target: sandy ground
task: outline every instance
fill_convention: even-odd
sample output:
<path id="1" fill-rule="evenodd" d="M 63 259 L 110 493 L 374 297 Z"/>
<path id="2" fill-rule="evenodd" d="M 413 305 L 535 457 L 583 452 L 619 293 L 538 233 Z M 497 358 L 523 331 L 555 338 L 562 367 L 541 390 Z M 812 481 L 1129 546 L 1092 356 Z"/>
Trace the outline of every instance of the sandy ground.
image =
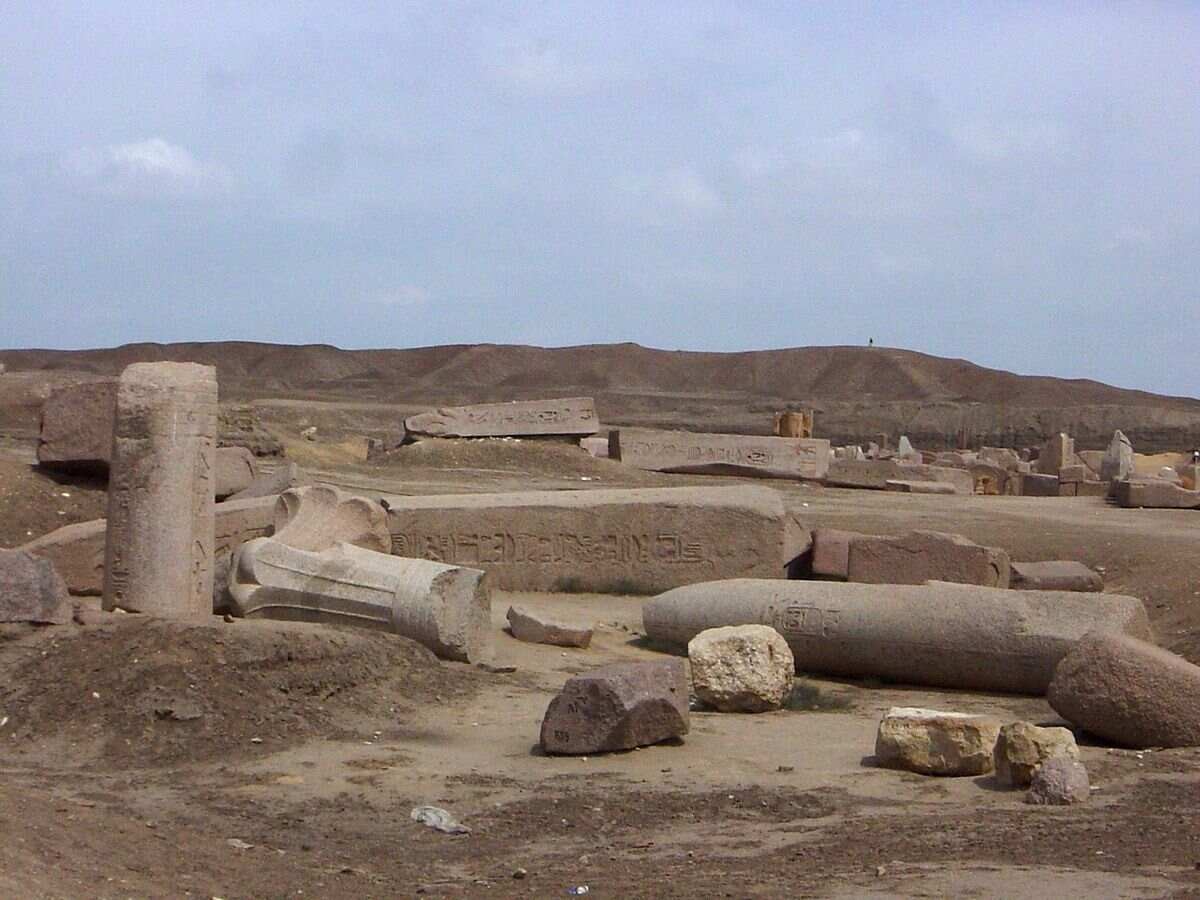
<path id="1" fill-rule="evenodd" d="M 546 758 L 535 746 L 544 708 L 567 677 L 606 662 L 654 656 L 642 641 L 639 597 L 500 593 L 492 598 L 498 661 L 517 667 L 506 674 L 438 661 L 399 639 L 282 623 L 227 623 L 160 633 L 135 616 L 94 617 L 97 624 L 40 630 L 12 625 L 0 633 L 0 829 L 0 897 L 250 897 L 569 896 L 584 886 L 595 897 L 1200 896 L 1200 749 L 1134 753 L 1083 742 L 1083 758 L 1098 789 L 1086 807 L 1033 808 L 989 778 L 937 779 L 880 769 L 871 760 L 877 719 L 891 705 L 928 706 L 1057 723 L 1045 700 L 799 677 L 788 709 L 753 717 L 694 711 L 691 733 L 680 743 L 590 758 Z M 849 491 L 772 482 L 807 523 L 882 533 L 934 527 L 1005 547 L 1018 559 L 1074 558 L 1104 568 L 1110 588 L 1144 598 L 1162 643 L 1200 663 L 1200 513 L 1118 510 L 1098 500 L 921 496 Z M 429 448 L 381 466 L 366 466 L 343 445 L 312 446 L 307 460 L 320 477 L 380 495 L 472 490 L 561 489 L 727 481 L 633 473 L 565 447 L 488 444 Z M 597 637 L 587 651 L 520 644 L 500 629 L 513 601 L 597 623 Z M 471 828 L 470 835 L 446 836 L 410 821 L 410 809 L 426 802 L 446 808 Z M 0 471 L 0 497 L 49 489 L 35 475 L 21 488 L 15 462 Z M 86 517 L 87 505 L 39 521 Z M 5 511 L 31 508 L 10 496 Z M 6 535 L 34 529 L 10 522 Z"/>

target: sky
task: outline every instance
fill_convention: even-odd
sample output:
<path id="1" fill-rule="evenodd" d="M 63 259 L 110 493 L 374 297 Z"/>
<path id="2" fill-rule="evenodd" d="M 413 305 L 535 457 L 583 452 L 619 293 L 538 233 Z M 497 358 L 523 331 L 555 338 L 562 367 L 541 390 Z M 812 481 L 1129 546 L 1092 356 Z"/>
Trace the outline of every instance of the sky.
<path id="1" fill-rule="evenodd" d="M 8 2 L 0 5 L 0 347 L 97 347 L 137 341 L 246 340 L 382 348 L 484 342 L 554 345 L 626 341 L 670 349 L 734 350 L 874 342 L 1031 374 L 1088 378 L 1165 393 L 1200 396 L 1200 3 L 881 3 L 453 2 L 316 3 Z"/>

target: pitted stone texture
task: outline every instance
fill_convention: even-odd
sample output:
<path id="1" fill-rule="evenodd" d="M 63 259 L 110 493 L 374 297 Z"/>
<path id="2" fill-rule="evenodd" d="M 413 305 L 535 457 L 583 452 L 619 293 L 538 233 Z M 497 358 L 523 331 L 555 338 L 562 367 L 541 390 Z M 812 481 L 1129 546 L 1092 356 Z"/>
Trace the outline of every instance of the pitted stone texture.
<path id="1" fill-rule="evenodd" d="M 714 628 L 702 632 L 689 642 L 688 649 L 693 689 L 699 700 L 718 711 L 755 713 L 779 709 L 787 699 L 792 689 L 794 674 L 794 660 L 786 641 L 772 627 L 759 625 L 745 625 Z"/>
<path id="2" fill-rule="evenodd" d="M 1060 663 L 1047 692 L 1050 706 L 1071 723 L 1099 737 L 1119 745 L 1136 748 L 1200 746 L 1200 667 L 1148 642 L 1124 634 L 1096 633 L 1085 636 Z"/>
<path id="3" fill-rule="evenodd" d="M 624 428 L 610 432 L 610 457 L 628 465 L 651 471 L 709 474 L 732 474 L 784 478 L 823 479 L 829 469 L 831 453 L 829 440 L 820 439 L 704 433 L 632 428 Z"/>
<path id="4" fill-rule="evenodd" d="M 995 746 L 995 769 L 997 778 L 1001 783 L 1015 787 L 1025 787 L 1029 785 L 1037 768 L 1050 759 L 1064 756 L 1077 761 L 1079 753 L 1074 736 L 1069 729 L 1060 727 L 1039 727 L 1027 722 L 1016 722 L 1003 726 Z"/>
<path id="5" fill-rule="evenodd" d="M 848 576 L 848 568 L 850 545 L 856 539 L 867 536 L 860 533 L 834 529 L 820 528 L 813 531 L 812 573 L 816 576 L 845 580 Z"/>
<path id="6" fill-rule="evenodd" d="M 391 549 L 391 539 L 387 524 L 387 513 L 380 504 L 367 498 L 346 493 L 331 485 L 319 484 L 308 487 L 289 489 L 280 495 L 275 505 L 274 539 L 301 550 L 322 551 L 341 542 L 377 552 L 388 553 Z"/>
<path id="7" fill-rule="evenodd" d="M 1087 592 L 1101 592 L 1104 586 L 1102 576 L 1082 563 L 1075 561 L 1044 561 L 1042 562 L 1012 562 L 1010 587 L 1017 590 L 1041 590 Z"/>
<path id="8" fill-rule="evenodd" d="M 1027 803 L 1038 805 L 1069 805 L 1086 802 L 1090 795 L 1090 783 L 1086 767 L 1078 760 L 1068 757 L 1057 757 L 1046 761 L 1033 774 L 1030 787 L 1025 799 Z"/>
<path id="9" fill-rule="evenodd" d="M 807 535 L 784 510 L 780 494 L 765 485 L 591 490 L 421 496 L 388 496 L 392 553 L 488 570 L 493 588 L 507 590 L 648 594 L 689 583 L 727 577 L 784 578 L 787 565 L 807 547 Z"/>
<path id="10" fill-rule="evenodd" d="M 112 459 L 109 478 L 104 597 L 103 606 L 171 618 L 196 618 L 212 615 L 213 586 L 215 445 L 217 422 L 217 384 L 215 368 L 195 363 L 136 363 L 125 368 L 118 382 Z"/>
<path id="11" fill-rule="evenodd" d="M 761 624 L 773 626 L 791 646 L 797 671 L 849 677 L 871 677 L 901 683 L 1043 695 L 1057 665 L 1081 637 L 1095 629 L 1121 630 L 1142 638 L 1150 635 L 1147 613 L 1139 599 L 1114 594 L 1014 591 L 959 584 L 893 585 L 880 586 L 822 581 L 780 581 L 743 579 L 679 587 L 645 602 L 642 619 L 648 638 L 680 649 L 705 629 L 728 625 Z"/>
<path id="12" fill-rule="evenodd" d="M 850 547 L 848 562 L 848 581 L 873 584 L 919 584 L 933 580 L 1006 588 L 1010 579 L 1010 561 L 1007 553 L 1001 549 L 978 545 L 959 535 L 925 531 L 916 531 L 897 537 L 866 537 L 855 540 Z"/>
<path id="13" fill-rule="evenodd" d="M 1120 481 L 1132 476 L 1134 472 L 1134 451 L 1130 441 L 1121 430 L 1116 430 L 1108 448 L 1105 453 L 1100 472 L 1101 478 L 1107 481 Z"/>
<path id="14" fill-rule="evenodd" d="M 593 627 L 565 622 L 547 617 L 521 606 L 510 606 L 506 616 L 512 636 L 524 642 L 569 647 L 585 648 L 589 646 L 593 635 Z"/>
<path id="15" fill-rule="evenodd" d="M 23 622 L 42 624 L 65 624 L 71 622 L 73 609 L 65 583 L 51 562 L 22 550 L 0 550 L 0 623 Z"/>
<path id="16" fill-rule="evenodd" d="M 558 399 L 508 402 L 443 408 L 409 417 L 404 422 L 407 433 L 412 436 L 457 437 L 592 435 L 600 429 L 593 399 L 588 397 Z"/>
<path id="17" fill-rule="evenodd" d="M 105 475 L 109 469 L 113 443 L 113 427 L 118 379 L 105 379 L 60 387 L 51 392 L 43 406 L 37 456 L 40 465 L 60 470 Z"/>
<path id="18" fill-rule="evenodd" d="M 572 677 L 549 705 L 541 726 L 541 747 L 549 754 L 588 754 L 632 749 L 683 736 L 689 731 L 689 694 L 685 665 L 679 658 L 614 664 Z"/>
<path id="19" fill-rule="evenodd" d="M 271 537 L 245 542 L 235 553 L 230 580 L 230 591 L 235 615 L 365 626 L 386 629 L 419 642 L 443 658 L 468 662 L 487 661 L 491 651 L 490 598 L 483 571 L 419 560 L 400 558 L 340 542 L 319 551 L 299 549 Z"/>
<path id="20" fill-rule="evenodd" d="M 994 750 L 1001 726 L 1000 721 L 992 717 L 914 708 L 892 707 L 881 721 L 876 736 L 875 755 L 878 765 L 930 775 L 949 776 L 970 776 L 987 774 L 993 770 Z"/>
<path id="21" fill-rule="evenodd" d="M 215 450 L 216 469 L 214 493 L 216 499 L 222 500 L 248 488 L 254 481 L 257 476 L 257 464 L 251 451 L 243 447 L 220 447 Z"/>
<path id="22" fill-rule="evenodd" d="M 293 462 L 287 461 L 282 463 L 272 472 L 260 475 L 248 486 L 229 497 L 228 501 L 234 501 L 277 496 L 288 490 L 302 485 L 304 478 L 303 471 Z"/>

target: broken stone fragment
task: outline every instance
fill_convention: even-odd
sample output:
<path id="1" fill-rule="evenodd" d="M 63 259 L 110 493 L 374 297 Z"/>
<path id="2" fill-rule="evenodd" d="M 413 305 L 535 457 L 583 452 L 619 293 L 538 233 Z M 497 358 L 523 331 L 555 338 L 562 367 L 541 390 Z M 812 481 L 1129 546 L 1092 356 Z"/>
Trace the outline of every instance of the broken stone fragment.
<path id="1" fill-rule="evenodd" d="M 1087 769 L 1081 762 L 1070 757 L 1060 756 L 1048 760 L 1038 767 L 1032 776 L 1030 788 L 1025 797 L 1027 803 L 1038 805 L 1068 805 L 1085 802 L 1090 798 L 1090 784 Z"/>
<path id="2" fill-rule="evenodd" d="M 1200 746 L 1200 668 L 1171 652 L 1130 636 L 1113 633 L 1093 633 L 1083 637 L 1058 665 L 1048 689 L 1047 697 L 1052 708 L 1067 720 L 1094 735 L 1122 746 L 1136 748 Z"/>
<path id="3" fill-rule="evenodd" d="M 756 713 L 779 709 L 787 699 L 791 691 L 794 677 L 794 659 L 786 641 L 772 627 L 760 625 L 723 626 L 705 630 L 690 641 L 688 647 L 693 689 L 699 700 L 718 711 Z"/>
<path id="4" fill-rule="evenodd" d="M 541 726 L 541 747 L 548 754 L 587 754 L 631 749 L 681 737 L 689 731 L 689 695 L 685 665 L 679 658 L 614 664 L 572 677 L 549 705 Z"/>
<path id="5" fill-rule="evenodd" d="M 995 769 L 998 780 L 1005 785 L 1016 787 L 1028 786 L 1037 768 L 1048 760 L 1062 756 L 1078 760 L 1079 753 L 1074 736 L 1069 729 L 1060 727 L 1039 727 L 1027 722 L 1016 722 L 1003 726 L 995 746 Z"/>
<path id="6" fill-rule="evenodd" d="M 1010 580 L 1010 561 L 1007 553 L 1002 549 L 978 545 L 959 535 L 928 531 L 916 531 L 897 537 L 863 537 L 851 542 L 848 560 L 848 581 L 877 584 L 920 584 L 932 580 L 1007 588 Z"/>
<path id="7" fill-rule="evenodd" d="M 583 625 L 567 623 L 549 618 L 520 606 L 510 606 L 506 616 L 513 637 L 524 642 L 558 646 L 584 648 L 588 647 L 593 635 L 592 627 Z"/>
<path id="8" fill-rule="evenodd" d="M 1042 562 L 1011 562 L 1011 577 L 1010 588 L 1018 590 L 1043 590 L 1089 592 L 1101 592 L 1104 586 L 1102 576 L 1082 563 L 1075 561 L 1046 561 Z"/>
<path id="9" fill-rule="evenodd" d="M 983 775 L 992 771 L 994 763 L 994 750 L 1001 726 L 1001 722 L 993 717 L 925 709 L 892 707 L 882 719 L 877 732 L 875 756 L 879 765 L 928 775 L 957 776 Z"/>
<path id="10" fill-rule="evenodd" d="M 21 550 L 0 550 L 0 623 L 23 622 L 42 624 L 67 624 L 72 620 L 73 608 L 66 585 L 50 561 Z"/>

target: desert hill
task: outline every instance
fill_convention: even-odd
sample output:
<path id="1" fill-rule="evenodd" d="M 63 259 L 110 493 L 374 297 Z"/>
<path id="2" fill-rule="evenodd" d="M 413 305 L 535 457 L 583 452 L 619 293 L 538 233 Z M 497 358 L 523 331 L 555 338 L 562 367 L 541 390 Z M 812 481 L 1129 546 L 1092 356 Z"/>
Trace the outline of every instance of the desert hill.
<path id="1" fill-rule="evenodd" d="M 987 443 L 1033 444 L 1059 428 L 1072 431 L 1083 446 L 1104 447 L 1114 428 L 1126 430 L 1140 450 L 1181 449 L 1200 444 L 1200 400 L 1122 389 L 1093 381 L 1022 375 L 900 349 L 857 347 L 817 347 L 723 353 L 659 350 L 628 343 L 557 348 L 487 344 L 398 349 L 346 350 L 326 345 L 289 346 L 247 342 L 132 344 L 100 350 L 0 350 L 0 362 L 27 387 L 44 379 L 114 375 L 131 362 L 156 360 L 197 361 L 217 366 L 225 400 L 255 401 L 273 398 L 392 404 L 405 407 L 582 393 L 596 396 L 606 422 L 749 432 L 768 431 L 774 409 L 804 405 L 818 409 L 819 433 L 837 441 L 866 440 L 883 431 L 894 437 L 904 432 L 924 447 Z M 369 416 L 362 424 L 365 434 L 387 428 Z"/>

